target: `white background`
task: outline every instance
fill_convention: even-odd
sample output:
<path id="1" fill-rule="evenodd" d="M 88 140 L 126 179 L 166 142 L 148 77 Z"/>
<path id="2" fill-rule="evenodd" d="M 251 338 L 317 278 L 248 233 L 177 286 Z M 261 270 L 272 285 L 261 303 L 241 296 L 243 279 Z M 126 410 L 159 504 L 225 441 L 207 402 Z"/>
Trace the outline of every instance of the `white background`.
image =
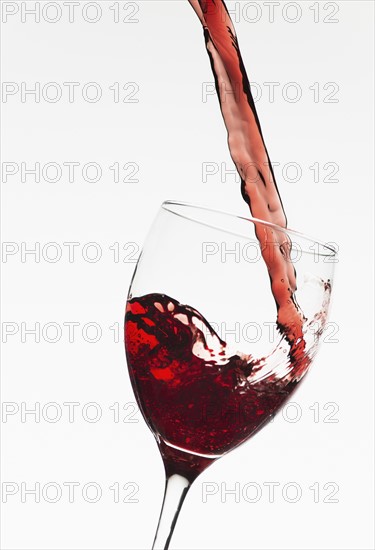
<path id="1" fill-rule="evenodd" d="M 202 85 L 213 81 L 199 23 L 187 1 L 146 1 L 134 3 L 99 2 L 101 13 L 97 23 L 86 21 L 95 17 L 95 7 L 80 1 L 71 24 L 63 1 L 61 20 L 51 23 L 57 12 L 53 6 L 43 13 L 39 23 L 23 12 L 36 2 L 2 2 L 2 10 L 19 10 L 2 24 L 2 81 L 29 88 L 55 81 L 64 92 L 56 103 L 19 93 L 3 97 L 3 162 L 13 162 L 20 170 L 3 182 L 2 240 L 16 253 L 3 257 L 3 325 L 18 331 L 3 344 L 2 399 L 15 414 L 2 417 L 2 480 L 17 491 L 3 503 L 2 548 L 9 549 L 145 549 L 151 545 L 164 487 L 162 463 L 151 435 L 137 412 L 134 423 L 124 423 L 123 404 L 135 402 L 128 378 L 121 336 L 115 344 L 113 323 L 121 325 L 128 287 L 134 266 L 121 247 L 130 242 L 140 246 L 160 202 L 170 197 L 246 214 L 247 208 L 231 175 L 221 182 L 220 172 L 202 182 L 202 162 L 224 163 L 231 168 L 223 122 L 214 95 L 202 102 Z M 323 344 L 308 379 L 293 399 L 303 417 L 294 424 L 281 416 L 249 442 L 206 470 L 193 486 L 187 498 L 171 546 L 175 549 L 372 549 L 372 467 L 373 363 L 370 350 L 373 338 L 372 313 L 372 194 L 373 2 L 320 2 L 306 2 L 276 6 L 273 23 L 265 3 L 229 2 L 228 7 L 237 9 L 235 23 L 248 76 L 262 91 L 257 108 L 272 161 L 281 163 L 275 170 L 290 226 L 322 240 L 338 242 L 340 250 L 330 321 L 337 324 L 337 334 Z M 66 169 L 57 183 L 27 175 L 21 182 L 21 164 L 74 162 L 80 162 L 73 182 L 69 182 Z M 57 242 L 64 253 L 57 263 L 27 255 L 22 262 L 21 247 Z M 51 504 L 54 488 L 37 503 L 31 494 L 22 503 L 21 484 L 52 483 L 63 490 L 60 501 Z M 22 327 L 37 324 L 55 323 L 63 329 L 60 341 L 50 344 L 53 330 L 37 344 L 31 334 L 22 339 Z M 224 493 L 221 487 L 242 489 L 248 482 L 257 482 L 263 491 L 257 504 Z M 29 414 L 22 421 L 21 408 L 56 402 L 64 413 L 58 422 L 52 423 L 53 407 L 42 413 L 39 423 Z M 112 164 L 138 163 L 137 182 L 114 182 Z M 120 92 L 120 102 L 114 102 L 113 83 L 138 85 L 137 103 L 124 103 L 132 88 Z M 103 491 L 99 502 L 90 503 L 82 497 L 82 486 L 95 481 Z M 81 166 L 93 161 L 103 168 L 100 182 L 85 181 Z M 90 321 L 100 325 L 103 333 L 97 343 L 86 342 L 81 329 Z M 102 98 L 93 104 L 82 96 L 83 86 L 95 81 L 102 91 Z M 285 483 L 299 484 L 302 499 L 293 504 L 281 494 Z M 82 257 L 91 241 L 101 246 L 102 258 L 94 263 Z M 91 401 L 101 406 L 102 418 L 90 423 L 82 415 L 96 413 L 83 407 Z M 300 181 L 291 182 L 292 170 L 283 175 L 282 168 L 292 161 L 301 165 Z M 323 182 L 328 161 L 338 164 L 337 182 Z M 69 343 L 66 325 L 70 320 L 79 323 L 73 343 Z M 303 91 L 300 100 L 292 103 L 293 89 L 282 90 L 291 81 Z M 121 492 L 118 504 L 109 486 L 136 483 Z M 79 82 L 72 104 L 63 82 Z M 78 402 L 73 423 L 69 423 L 66 402 Z M 64 482 L 79 482 L 72 504 Z M 72 263 L 63 242 L 78 242 Z M 207 482 L 219 491 L 204 501 L 202 495 Z M 279 482 L 271 504 L 265 482 Z M 139 488 L 134 502 L 121 502 L 133 486 Z M 114 23 L 114 4 L 129 21 Z M 274 101 L 270 101 L 266 82 L 277 82 Z M 336 403 L 335 422 L 324 421 L 332 408 L 326 403 Z M 320 163 L 320 181 L 314 182 L 312 164 Z M 120 422 L 115 422 L 112 404 L 120 403 Z M 116 263 L 111 245 L 120 245 L 120 261 Z M 323 502 L 337 485 L 336 502 Z M 317 499 L 310 488 L 316 482 L 321 490 Z M 310 408 L 316 402 L 320 413 L 318 420 Z M 336 87 L 335 102 L 324 101 Z M 318 82 L 319 98 L 309 88 Z"/>

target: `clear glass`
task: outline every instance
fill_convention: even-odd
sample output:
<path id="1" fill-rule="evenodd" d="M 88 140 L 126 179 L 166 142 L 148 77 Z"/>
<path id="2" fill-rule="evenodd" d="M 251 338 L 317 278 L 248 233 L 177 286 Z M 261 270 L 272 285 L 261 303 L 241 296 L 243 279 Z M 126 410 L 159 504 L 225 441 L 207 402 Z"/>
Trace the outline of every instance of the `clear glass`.
<path id="1" fill-rule="evenodd" d="M 139 343 L 139 337 L 152 338 L 153 321 L 149 319 L 143 329 L 134 331 L 134 324 L 125 323 L 125 338 L 129 371 L 134 391 L 144 418 L 155 437 L 164 462 L 166 474 L 166 489 L 153 549 L 168 549 L 180 509 L 191 484 L 206 467 L 244 441 L 265 425 L 306 374 L 315 355 L 327 317 L 337 253 L 333 246 L 254 218 L 246 218 L 190 204 L 166 201 L 162 205 L 153 223 L 136 266 L 129 292 L 127 311 L 140 298 L 152 295 L 153 305 L 181 324 L 181 334 L 186 334 L 186 316 L 178 311 L 181 304 L 187 304 L 207 320 L 213 333 L 197 321 L 199 314 L 193 314 L 195 339 L 189 350 L 194 363 L 204 366 L 197 373 L 191 403 L 187 404 L 188 389 L 177 377 L 173 383 L 173 377 L 180 367 L 174 367 L 186 353 L 186 342 L 182 337 L 181 343 L 169 334 L 163 344 L 163 353 L 175 359 L 166 369 L 155 369 L 155 353 L 159 353 L 162 345 L 153 343 L 149 350 Z M 277 310 L 270 286 L 270 279 L 255 230 L 277 235 L 284 234 L 290 246 L 289 260 L 296 272 L 297 288 L 294 297 L 303 313 L 304 350 L 301 359 L 293 363 L 288 342 L 282 335 L 276 323 Z M 214 368 L 205 353 L 226 341 L 224 357 Z M 217 385 L 216 380 L 236 375 L 236 384 L 228 389 Z M 215 405 L 215 394 L 220 391 L 220 411 L 207 411 L 207 403 Z M 260 407 L 252 395 L 260 396 L 265 406 Z M 233 413 L 233 403 L 240 404 L 239 415 Z M 140 351 L 141 364 L 133 351 L 136 345 Z M 139 363 L 144 370 L 141 376 L 137 371 Z M 251 374 L 246 371 L 245 364 L 251 364 Z M 180 429 L 171 429 L 175 422 L 179 422 Z M 279 246 L 280 238 L 268 246 Z M 260 414 L 261 420 L 253 421 Z M 200 416 L 193 412 L 198 408 Z M 233 358 L 239 358 L 235 365 Z"/>

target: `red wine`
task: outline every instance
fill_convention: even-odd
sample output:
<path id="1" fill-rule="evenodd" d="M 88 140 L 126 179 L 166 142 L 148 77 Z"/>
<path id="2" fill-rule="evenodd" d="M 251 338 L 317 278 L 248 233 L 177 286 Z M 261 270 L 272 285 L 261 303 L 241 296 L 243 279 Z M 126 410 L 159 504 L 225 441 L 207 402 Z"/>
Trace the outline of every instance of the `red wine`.
<path id="1" fill-rule="evenodd" d="M 164 460 L 167 473 L 179 473 L 192 480 L 212 461 L 250 437 L 266 423 L 289 396 L 307 371 L 316 350 L 317 338 L 309 343 L 307 336 L 308 324 L 294 296 L 297 286 L 293 264 L 290 260 L 291 242 L 286 232 L 287 220 L 272 169 L 232 21 L 222 0 L 189 0 L 203 25 L 205 41 L 214 76 L 221 109 L 228 135 L 229 150 L 241 179 L 241 191 L 253 217 L 271 224 L 255 222 L 255 230 L 268 272 L 277 312 L 277 322 L 281 337 L 280 343 L 270 355 L 260 359 L 238 352 L 231 352 L 228 345 L 222 341 L 202 315 L 193 308 L 163 294 L 151 294 L 141 297 L 129 298 L 125 319 L 125 340 L 128 364 L 135 393 L 146 421 L 157 438 Z M 314 316 L 313 323 L 324 327 L 328 296 L 321 312 Z M 325 292 L 330 293 L 330 284 L 322 282 Z"/>
<path id="2" fill-rule="evenodd" d="M 259 359 L 240 353 L 231 354 L 226 343 L 218 336 L 203 316 L 193 308 L 162 294 L 148 294 L 128 301 L 125 319 L 125 339 L 128 364 L 134 390 L 146 421 L 158 440 L 164 459 L 166 467 L 189 478 L 193 478 L 217 457 L 228 451 L 248 438 L 273 416 L 275 412 L 288 397 L 307 370 L 313 353 L 294 354 L 288 343 L 283 339 L 276 350 L 268 357 Z"/>
<path id="3" fill-rule="evenodd" d="M 241 179 L 242 194 L 254 217 L 284 228 L 287 226 L 287 220 L 276 183 L 272 167 L 264 141 L 249 82 L 242 59 L 234 27 L 224 2 L 220 0 L 189 0 L 203 25 L 206 47 L 210 60 L 222 113 L 228 134 L 228 142 L 230 153 Z M 286 233 L 263 224 L 255 224 L 256 233 L 269 274 L 272 292 L 276 303 L 278 325 L 288 340 L 303 351 L 304 345 L 302 330 L 304 317 L 295 299 L 296 279 L 293 264 L 289 260 L 291 243 Z"/>

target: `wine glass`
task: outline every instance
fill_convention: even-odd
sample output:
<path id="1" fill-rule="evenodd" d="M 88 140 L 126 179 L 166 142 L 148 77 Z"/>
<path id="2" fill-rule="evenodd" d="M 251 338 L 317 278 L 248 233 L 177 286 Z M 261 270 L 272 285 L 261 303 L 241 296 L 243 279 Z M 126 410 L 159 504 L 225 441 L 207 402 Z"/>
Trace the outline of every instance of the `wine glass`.
<path id="1" fill-rule="evenodd" d="M 162 509 L 152 549 L 168 549 L 181 506 L 192 483 L 201 472 L 216 460 L 246 440 L 267 423 L 291 394 L 307 371 L 315 354 L 327 317 L 336 253 L 333 247 L 263 221 L 234 215 L 185 203 L 167 201 L 162 204 L 151 228 L 135 269 L 129 292 L 125 318 L 125 341 L 128 366 L 134 392 L 144 418 L 156 440 L 165 466 L 166 486 Z M 268 240 L 267 247 L 280 246 L 280 234 L 284 234 L 289 244 L 289 253 L 285 259 L 294 270 L 297 284 L 293 299 L 302 312 L 303 338 L 299 338 L 297 354 L 293 344 L 276 322 L 276 310 L 264 253 L 256 236 L 263 230 L 276 237 Z"/>

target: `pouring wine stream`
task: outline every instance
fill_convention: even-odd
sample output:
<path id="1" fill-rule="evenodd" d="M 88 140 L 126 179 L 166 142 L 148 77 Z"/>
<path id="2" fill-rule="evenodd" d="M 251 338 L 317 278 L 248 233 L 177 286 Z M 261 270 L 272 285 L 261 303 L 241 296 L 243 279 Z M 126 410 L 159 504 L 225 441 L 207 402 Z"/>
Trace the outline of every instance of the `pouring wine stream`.
<path id="1" fill-rule="evenodd" d="M 287 220 L 278 190 L 269 156 L 265 144 L 245 68 L 242 59 L 234 27 L 224 2 L 220 0 L 189 0 L 203 27 L 206 46 L 210 60 L 221 109 L 228 135 L 228 144 L 231 156 L 241 179 L 241 187 L 243 198 L 248 203 L 252 217 L 270 222 L 281 227 L 287 227 Z M 272 292 L 276 303 L 278 327 L 292 345 L 291 353 L 295 352 L 302 353 L 304 348 L 302 329 L 304 318 L 294 296 L 297 287 L 294 268 L 289 258 L 291 244 L 287 234 L 264 226 L 255 229 L 262 253 L 269 272 Z"/>

